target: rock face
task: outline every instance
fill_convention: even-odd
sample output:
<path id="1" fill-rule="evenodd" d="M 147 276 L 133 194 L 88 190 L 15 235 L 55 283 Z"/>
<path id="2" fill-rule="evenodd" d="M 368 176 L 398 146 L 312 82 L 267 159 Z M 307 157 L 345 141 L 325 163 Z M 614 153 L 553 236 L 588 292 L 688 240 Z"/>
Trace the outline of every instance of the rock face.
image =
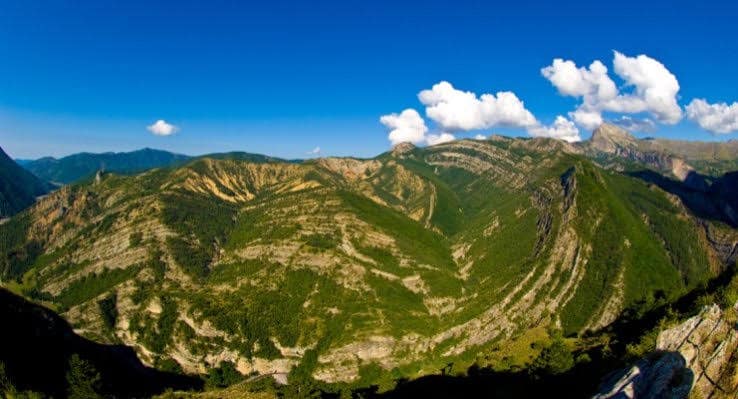
<path id="1" fill-rule="evenodd" d="M 657 349 L 671 351 L 678 351 L 684 358 L 687 365 L 694 374 L 693 391 L 697 392 L 701 397 L 708 398 L 734 397 L 738 390 L 738 385 L 734 378 L 736 369 L 734 356 L 738 345 L 738 333 L 735 320 L 729 320 L 717 305 L 704 308 L 700 314 L 689 319 L 678 326 L 664 331 L 658 336 Z"/>
<path id="2" fill-rule="evenodd" d="M 396 145 L 392 148 L 392 155 L 396 157 L 404 155 L 409 153 L 416 149 L 416 146 L 409 142 L 403 142 Z"/>
<path id="3" fill-rule="evenodd" d="M 691 370 L 686 367 L 685 359 L 678 352 L 662 352 L 640 361 L 619 377 L 606 383 L 602 392 L 594 396 L 595 399 L 617 399 L 634 398 L 645 399 L 668 398 L 686 398 L 689 394 L 694 376 Z"/>
<path id="4" fill-rule="evenodd" d="M 616 126 L 607 124 L 603 124 L 593 132 L 591 140 L 589 144 L 591 148 L 606 153 L 614 153 L 623 148 L 637 147 L 637 140 L 630 134 L 626 131 Z"/>
<path id="5" fill-rule="evenodd" d="M 697 189 L 706 189 L 706 183 L 695 176 L 694 169 L 683 159 L 672 154 L 668 150 L 655 145 L 652 140 L 639 140 L 626 131 L 616 126 L 603 124 L 594 131 L 591 139 L 586 145 L 589 152 L 593 154 L 603 154 L 636 162 L 646 165 L 660 171 L 671 174 L 681 181 L 687 183 Z"/>
<path id="6" fill-rule="evenodd" d="M 619 377 L 605 383 L 599 394 L 594 398 L 685 398 L 690 397 L 715 399 L 733 397 L 738 393 L 738 381 L 736 381 L 736 350 L 738 346 L 738 333 L 735 320 L 729 320 L 716 304 L 703 309 L 699 314 L 674 327 L 660 332 L 657 341 L 657 353 L 639 362 Z"/>

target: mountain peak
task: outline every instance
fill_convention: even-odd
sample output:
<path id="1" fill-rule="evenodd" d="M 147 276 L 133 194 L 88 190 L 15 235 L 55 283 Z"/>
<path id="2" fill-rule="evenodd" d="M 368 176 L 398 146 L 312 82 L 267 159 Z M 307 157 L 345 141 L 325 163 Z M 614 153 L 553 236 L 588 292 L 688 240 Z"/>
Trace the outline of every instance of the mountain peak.
<path id="1" fill-rule="evenodd" d="M 415 145 L 409 142 L 403 142 L 396 145 L 392 148 L 392 155 L 395 156 L 399 156 L 404 155 L 416 149 Z"/>
<path id="2" fill-rule="evenodd" d="M 617 126 L 603 122 L 592 134 L 591 143 L 592 147 L 600 151 L 610 153 L 615 152 L 616 148 L 621 147 L 628 147 L 634 145 L 637 139 L 627 131 Z"/>

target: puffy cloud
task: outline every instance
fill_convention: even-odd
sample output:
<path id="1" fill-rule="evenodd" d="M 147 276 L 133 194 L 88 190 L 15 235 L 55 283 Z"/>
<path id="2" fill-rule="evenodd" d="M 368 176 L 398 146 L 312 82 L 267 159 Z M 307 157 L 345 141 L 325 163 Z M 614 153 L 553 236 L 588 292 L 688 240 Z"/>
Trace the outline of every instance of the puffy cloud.
<path id="1" fill-rule="evenodd" d="M 613 63 L 614 71 L 625 83 L 625 87 L 632 87 L 632 92 L 622 94 L 608 74 L 608 70 L 601 61 L 595 61 L 588 67 L 578 67 L 572 60 L 554 59 L 551 65 L 541 69 L 542 75 L 552 83 L 562 95 L 581 98 L 582 102 L 575 111 L 570 113 L 570 117 L 579 125 L 590 130 L 594 129 L 603 122 L 602 112 L 610 112 L 630 114 L 648 112 L 658 121 L 667 124 L 676 124 L 682 117 L 682 111 L 677 102 L 677 95 L 680 88 L 676 77 L 660 62 L 645 55 L 629 57 L 615 51 Z"/>
<path id="2" fill-rule="evenodd" d="M 433 145 L 440 144 L 452 141 L 456 139 L 454 135 L 446 132 L 442 132 L 441 134 L 429 134 L 426 139 L 428 145 Z"/>
<path id="3" fill-rule="evenodd" d="M 686 109 L 687 117 L 704 129 L 714 133 L 725 134 L 738 131 L 738 102 L 735 102 L 730 105 L 726 103 L 720 103 L 710 104 L 704 99 L 694 99 L 687 105 Z"/>
<path id="4" fill-rule="evenodd" d="M 614 70 L 627 84 L 635 87 L 635 95 L 645 102 L 646 110 L 652 113 L 660 122 L 668 124 L 676 124 L 682 119 L 682 111 L 677 102 L 677 97 L 680 87 L 676 77 L 660 62 L 645 55 L 639 55 L 635 57 L 628 57 L 616 51 L 613 62 Z"/>
<path id="5" fill-rule="evenodd" d="M 392 144 L 395 145 L 404 142 L 410 142 L 416 144 L 422 144 L 435 145 L 455 140 L 455 135 L 445 132 L 438 134 L 428 134 L 428 129 L 423 118 L 413 109 L 406 109 L 399 114 L 393 113 L 394 114 L 385 115 L 380 118 L 380 122 L 386 126 L 390 131 L 388 137 Z"/>
<path id="6" fill-rule="evenodd" d="M 536 137 L 548 137 L 560 139 L 569 142 L 574 142 L 582 140 L 579 134 L 579 131 L 573 122 L 564 117 L 559 115 L 551 126 L 536 125 L 528 129 L 529 135 Z"/>
<path id="7" fill-rule="evenodd" d="M 426 106 L 426 114 L 440 128 L 441 132 L 430 134 L 423 118 L 413 109 L 407 109 L 398 114 L 394 113 L 382 116 L 379 121 L 389 129 L 389 139 L 393 145 L 403 142 L 433 145 L 452 141 L 456 139 L 452 132 L 475 130 L 499 126 L 506 127 L 514 127 L 526 129 L 531 136 L 540 137 L 550 137 L 570 141 L 580 141 L 579 131 L 573 122 L 559 115 L 551 126 L 545 126 L 525 107 L 523 102 L 512 92 L 501 91 L 496 94 L 483 94 L 479 96 L 472 92 L 455 89 L 449 82 L 441 81 L 427 90 L 422 90 L 418 95 L 420 102 Z M 583 88 L 573 87 L 567 90 L 579 93 Z M 478 134 L 474 139 L 485 140 L 485 136 Z"/>
<path id="8" fill-rule="evenodd" d="M 526 109 L 523 102 L 512 92 L 499 92 L 495 94 L 483 94 L 478 97 L 475 93 L 456 89 L 449 82 L 443 81 L 436 84 L 430 89 L 421 91 L 418 95 L 420 102 L 426 106 L 426 115 L 438 124 L 442 129 L 450 131 L 464 131 L 480 129 L 496 126 L 519 127 L 528 127 L 536 124 L 536 120 L 532 113 Z"/>
<path id="9" fill-rule="evenodd" d="M 603 123 L 603 120 L 601 111 L 596 109 L 592 109 L 584 106 L 580 106 L 577 110 L 569 113 L 569 116 L 579 125 L 583 127 L 588 130 L 594 130 Z"/>
<path id="10" fill-rule="evenodd" d="M 416 110 L 408 108 L 398 114 L 394 113 L 382 116 L 379 121 L 390 130 L 388 137 L 393 145 L 403 142 L 410 142 L 416 144 L 422 143 L 426 141 L 426 134 L 428 130 L 424 120 Z"/>
<path id="11" fill-rule="evenodd" d="M 633 118 L 629 116 L 622 116 L 616 119 L 610 120 L 610 123 L 614 124 L 626 130 L 633 132 L 639 132 L 648 133 L 652 132 L 656 130 L 656 123 L 652 120 L 648 118 Z"/>
<path id="12" fill-rule="evenodd" d="M 443 81 L 433 85 L 431 89 L 421 91 L 418 95 L 419 101 L 426 106 L 426 115 L 440 126 L 443 130 L 454 131 L 467 131 L 500 126 L 524 128 L 533 136 L 540 137 L 550 137 L 573 141 L 580 141 L 579 132 L 572 122 L 563 117 L 558 117 L 552 126 L 546 127 L 525 107 L 524 102 L 511 92 L 503 91 L 493 94 L 483 94 L 479 96 L 473 92 L 458 90 L 449 82 Z M 582 88 L 572 87 L 566 90 L 578 91 Z"/>
<path id="13" fill-rule="evenodd" d="M 151 125 L 147 126 L 148 131 L 155 135 L 162 136 L 168 136 L 178 131 L 180 129 L 176 126 L 168 123 L 164 120 L 160 119 Z"/>
<path id="14" fill-rule="evenodd" d="M 487 138 L 487 136 L 480 134 L 476 134 L 478 135 L 475 135 L 474 139 L 477 140 L 486 140 Z"/>
<path id="15" fill-rule="evenodd" d="M 560 94 L 567 96 L 580 97 L 611 99 L 617 96 L 618 92 L 616 85 L 608 75 L 608 69 L 603 63 L 597 60 L 592 63 L 588 68 L 582 67 L 578 69 L 574 61 L 559 59 L 554 59 L 553 64 L 542 69 L 541 73 L 556 87 Z"/>

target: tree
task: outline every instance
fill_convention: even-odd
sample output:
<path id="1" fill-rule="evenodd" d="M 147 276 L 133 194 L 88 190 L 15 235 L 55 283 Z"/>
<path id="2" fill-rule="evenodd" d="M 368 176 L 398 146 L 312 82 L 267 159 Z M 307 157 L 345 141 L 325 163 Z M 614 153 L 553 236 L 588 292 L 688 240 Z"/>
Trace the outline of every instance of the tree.
<path id="1" fill-rule="evenodd" d="M 98 302 L 99 309 L 100 309 L 103 320 L 107 328 L 114 331 L 118 315 L 117 306 L 117 294 L 114 292 L 109 295 L 103 299 Z"/>
<path id="2" fill-rule="evenodd" d="M 238 371 L 233 363 L 228 361 L 222 361 L 218 367 L 210 369 L 208 375 L 206 385 L 212 388 L 224 388 L 244 380 L 244 376 Z"/>
<path id="3" fill-rule="evenodd" d="M 552 344 L 542 350 L 540 354 L 535 360 L 532 366 L 532 370 L 538 374 L 561 374 L 569 370 L 574 366 L 574 360 L 571 352 L 562 338 L 557 338 L 553 340 Z"/>
<path id="4" fill-rule="evenodd" d="M 68 371 L 66 375 L 67 383 L 67 391 L 69 399 L 96 399 L 102 397 L 99 393 L 100 389 L 100 376 L 93 365 L 81 358 L 77 354 L 73 354 L 70 358 Z"/>

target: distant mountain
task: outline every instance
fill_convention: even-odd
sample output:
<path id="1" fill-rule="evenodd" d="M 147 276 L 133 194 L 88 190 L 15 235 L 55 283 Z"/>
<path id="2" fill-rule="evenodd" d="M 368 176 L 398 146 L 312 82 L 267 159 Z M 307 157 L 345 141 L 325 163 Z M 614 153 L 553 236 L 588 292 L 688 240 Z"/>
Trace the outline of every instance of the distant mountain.
<path id="1" fill-rule="evenodd" d="M 192 157 L 160 150 L 146 149 L 123 153 L 102 153 L 98 154 L 88 153 L 81 153 L 68 156 L 58 159 L 51 157 L 46 157 L 31 161 L 24 161 L 23 166 L 28 170 L 41 179 L 55 183 L 68 184 L 93 175 L 100 170 L 122 174 L 131 174 L 154 168 L 180 165 L 188 161 Z"/>
<path id="2" fill-rule="evenodd" d="M 49 186 L 27 171 L 20 166 L 14 161 L 0 148 L 0 218 L 10 216 L 29 206 L 35 201 L 36 197 L 45 194 L 49 191 Z"/>
<path id="3" fill-rule="evenodd" d="M 650 138 L 644 139 L 638 139 L 626 131 L 616 126 L 608 124 L 603 124 L 594 131 L 591 139 L 580 144 L 590 156 L 611 156 L 644 164 L 664 172 L 670 173 L 681 180 L 687 179 L 689 172 L 694 171 L 704 175 L 716 177 L 731 171 L 738 170 L 738 140 L 732 140 L 725 142 L 707 142 L 674 140 Z"/>

